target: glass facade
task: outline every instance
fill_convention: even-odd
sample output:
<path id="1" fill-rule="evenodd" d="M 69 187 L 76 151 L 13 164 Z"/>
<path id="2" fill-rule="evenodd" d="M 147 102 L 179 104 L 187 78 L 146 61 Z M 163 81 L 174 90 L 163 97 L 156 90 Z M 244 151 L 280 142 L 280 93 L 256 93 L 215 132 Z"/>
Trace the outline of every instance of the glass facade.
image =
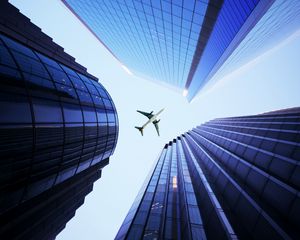
<path id="1" fill-rule="evenodd" d="M 190 102 L 199 91 L 214 77 L 212 83 L 221 78 L 225 72 L 231 72 L 281 41 L 299 28 L 300 17 L 298 0 L 287 1 L 283 0 L 246 0 L 242 1 L 222 0 L 181 0 L 177 1 L 165 0 L 156 1 L 142 0 L 119 0 L 115 1 L 101 0 L 61 0 L 98 39 L 102 42 L 115 57 L 132 72 L 141 77 L 171 86 L 182 91 Z"/>
<path id="2" fill-rule="evenodd" d="M 165 145 L 155 166 L 137 197 L 117 234 L 116 239 L 298 239 L 300 232 L 300 197 L 299 193 L 300 185 L 300 169 L 299 165 L 300 155 L 300 108 L 293 108 L 253 116 L 235 117 L 213 120 L 199 126 L 177 138 Z"/>
<path id="3" fill-rule="evenodd" d="M 118 135 L 118 120 L 116 110 L 111 97 L 102 85 L 91 75 L 78 72 L 55 60 L 20 43 L 4 34 L 0 34 L 0 139 L 0 238 L 9 239 L 18 238 L 29 232 L 30 237 L 22 239 L 48 239 L 56 236 L 53 232 L 58 233 L 83 202 L 85 195 L 92 190 L 93 183 L 101 176 L 101 169 L 106 165 L 115 148 Z M 42 219 L 38 225 L 36 218 Z"/>
<path id="4" fill-rule="evenodd" d="M 214 1 L 204 0 L 198 1 L 194 0 L 174 1 L 146 1 L 124 0 L 113 1 L 103 0 L 65 0 L 64 2 L 81 20 L 107 47 L 120 61 L 134 73 L 149 79 L 166 83 L 182 89 L 185 85 L 199 38 L 200 32 L 205 30 L 204 22 L 209 4 L 213 6 L 218 6 L 220 1 Z"/>
<path id="5" fill-rule="evenodd" d="M 195 74 L 194 78 L 200 76 L 203 82 L 193 81 L 189 89 L 189 94 L 188 98 L 190 101 L 207 82 L 207 87 L 208 87 L 214 84 L 223 77 L 231 73 L 247 63 L 281 43 L 299 29 L 300 25 L 300 2 L 297 0 L 284 1 L 286 0 L 276 0 L 268 10 L 239 44 L 235 47 L 228 48 L 228 52 L 218 60 L 209 73 L 202 76 L 200 73 L 205 67 L 204 62 L 202 68 L 199 67 L 199 75 Z"/>

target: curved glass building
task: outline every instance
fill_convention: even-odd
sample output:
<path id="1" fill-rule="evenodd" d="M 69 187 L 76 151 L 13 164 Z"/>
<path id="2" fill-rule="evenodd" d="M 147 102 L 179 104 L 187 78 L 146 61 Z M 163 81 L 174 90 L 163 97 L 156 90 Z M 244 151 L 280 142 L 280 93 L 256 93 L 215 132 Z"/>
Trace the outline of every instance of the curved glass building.
<path id="1" fill-rule="evenodd" d="M 115 148 L 118 134 L 118 120 L 115 107 L 109 94 L 96 78 L 86 72 L 84 68 L 78 64 L 47 36 L 43 33 L 25 17 L 16 11 L 14 7 L 4 1 L 1 5 L 1 21 L 6 20 L 0 27 L 0 167 L 0 239 L 7 239 L 21 238 L 26 239 L 52 239 L 63 229 L 67 221 L 74 215 L 77 208 L 82 204 L 87 193 L 91 191 L 93 184 L 101 175 L 101 169 L 106 165 Z M 15 34 L 7 30 L 11 19 L 25 27 L 23 33 L 15 27 Z"/>

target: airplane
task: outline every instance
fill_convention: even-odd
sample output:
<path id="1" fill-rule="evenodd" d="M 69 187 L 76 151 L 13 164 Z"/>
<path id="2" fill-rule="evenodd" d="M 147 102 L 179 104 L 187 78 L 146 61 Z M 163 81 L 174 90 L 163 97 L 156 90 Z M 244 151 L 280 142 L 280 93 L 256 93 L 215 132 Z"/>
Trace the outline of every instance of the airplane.
<path id="1" fill-rule="evenodd" d="M 153 114 L 153 111 L 152 111 L 149 113 L 138 110 L 136 111 L 142 114 L 148 118 L 149 120 L 141 127 L 139 127 L 135 126 L 135 128 L 139 130 L 141 133 L 143 137 L 143 131 L 146 126 L 150 123 L 153 123 L 156 129 L 158 136 L 160 136 L 159 131 L 158 123 L 160 120 L 161 119 L 157 120 L 158 115 L 164 110 L 164 108 L 160 110 L 157 114 Z"/>

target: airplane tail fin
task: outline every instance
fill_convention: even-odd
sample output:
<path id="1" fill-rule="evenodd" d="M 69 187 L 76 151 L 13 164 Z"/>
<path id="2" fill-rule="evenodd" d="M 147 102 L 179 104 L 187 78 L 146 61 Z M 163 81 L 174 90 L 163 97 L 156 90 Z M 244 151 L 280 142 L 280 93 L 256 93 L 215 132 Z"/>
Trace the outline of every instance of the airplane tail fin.
<path id="1" fill-rule="evenodd" d="M 143 128 L 142 127 L 138 127 L 136 126 L 134 127 L 140 131 L 142 136 L 143 136 Z"/>

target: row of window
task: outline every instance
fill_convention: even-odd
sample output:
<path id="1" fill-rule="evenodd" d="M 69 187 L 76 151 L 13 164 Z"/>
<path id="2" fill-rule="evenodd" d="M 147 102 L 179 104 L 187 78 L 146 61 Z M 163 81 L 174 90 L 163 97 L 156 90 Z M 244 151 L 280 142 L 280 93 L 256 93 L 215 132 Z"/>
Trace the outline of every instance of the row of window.
<path id="1" fill-rule="evenodd" d="M 265 122 L 263 121 L 270 122 L 300 122 L 299 108 L 294 108 L 294 111 L 290 113 L 289 114 L 288 109 L 286 113 L 283 113 L 285 112 L 275 114 L 271 113 L 266 114 L 262 115 L 245 116 L 241 117 L 235 117 L 221 118 L 210 121 L 213 122 L 224 122 L 228 121 L 249 122 Z"/>
<path id="2" fill-rule="evenodd" d="M 78 73 L 67 67 L 12 40 L 0 34 L 0 48 L 1 54 L 0 63 L 3 70 L 0 74 L 4 75 L 14 77 L 5 83 L 5 77 L 1 79 L 3 85 L 7 85 L 20 86 L 19 90 L 11 89 L 15 93 L 20 93 L 21 95 L 6 93 L 1 93 L 1 109 L 7 114 L 2 114 L 0 118 L 0 122 L 5 123 L 28 123 L 32 122 L 32 115 L 35 123 L 59 123 L 63 122 L 70 123 L 78 123 L 83 122 L 88 123 L 105 122 L 117 123 L 115 111 L 111 98 L 100 84 L 93 80 L 83 75 Z M 18 72 L 19 68 L 21 71 L 17 78 L 15 73 L 11 74 L 8 70 Z M 24 86 L 18 77 L 23 76 L 26 84 Z M 27 96 L 25 89 L 30 92 L 30 102 Z M 6 86 L 1 91 L 11 91 Z"/>
<path id="3" fill-rule="evenodd" d="M 282 180 L 287 183 L 299 188 L 300 184 L 296 177 L 299 171 L 297 164 L 297 162 L 290 159 L 273 154 L 274 151 L 268 152 L 264 151 L 259 148 L 254 147 L 235 142 L 228 139 L 222 142 L 220 141 L 224 138 L 217 136 L 214 137 L 210 134 L 204 132 L 200 133 L 208 139 L 238 156 L 244 159 L 250 163 L 258 167 L 262 170 Z M 228 161 L 230 165 L 237 167 L 238 160 L 234 160 L 230 157 L 231 160 L 228 159 L 230 155 L 225 152 L 215 148 L 214 154 L 220 155 L 221 160 Z M 284 146 L 276 144 L 278 151 L 284 151 Z M 298 148 L 294 147 L 288 149 L 292 152 Z"/>
<path id="4" fill-rule="evenodd" d="M 221 131 L 230 131 L 229 135 L 227 135 L 231 138 L 235 138 L 236 136 L 239 140 L 239 136 L 243 135 L 243 139 L 248 139 L 250 144 L 250 140 L 255 142 L 255 138 L 250 139 L 251 135 L 261 139 L 268 139 L 268 138 L 276 140 L 285 140 L 291 142 L 299 142 L 299 130 L 285 130 L 283 126 L 282 125 L 282 129 L 259 128 L 245 126 L 243 127 L 236 126 L 232 124 L 232 125 L 223 126 L 218 124 L 214 125 L 209 123 L 210 124 L 205 124 L 203 127 L 214 129 L 221 129 Z M 288 126 L 288 128 L 292 128 L 295 129 L 300 127 L 300 124 L 296 124 L 293 126 Z"/>
<path id="5" fill-rule="evenodd" d="M 221 122 L 216 122 L 218 123 L 212 122 L 210 123 L 213 125 L 224 126 L 224 127 L 228 126 L 232 126 L 234 124 L 235 127 L 242 127 L 261 128 L 265 128 L 285 130 L 300 130 L 300 128 L 298 122 L 291 122 L 293 121 L 287 122 L 278 122 L 280 121 L 272 122 L 262 122 L 256 121 L 256 122 L 234 121 L 233 122 L 229 121 L 223 121 Z"/>
<path id="6" fill-rule="evenodd" d="M 245 224 L 246 227 L 253 226 L 253 219 L 256 223 L 257 219 L 250 218 L 246 219 L 249 215 L 247 209 L 252 209 L 255 205 L 255 212 L 262 210 L 253 200 L 230 176 L 226 174 L 208 153 L 202 148 L 198 147 L 188 136 L 187 140 L 188 144 L 194 149 L 194 152 L 197 157 L 197 159 L 201 159 L 201 163 L 206 167 L 203 168 L 206 175 L 209 173 L 214 180 L 214 186 L 213 190 L 218 189 L 218 192 L 222 192 L 222 195 L 228 205 L 232 209 L 231 211 L 235 212 L 237 219 L 244 219 L 244 223 L 239 221 L 239 224 Z M 243 204 L 243 206 L 240 210 L 236 211 L 239 206 L 239 202 Z M 268 226 L 269 222 L 266 223 Z"/>
<path id="7" fill-rule="evenodd" d="M 199 148 L 198 154 L 199 159 L 209 167 L 207 168 L 210 172 L 212 178 L 215 179 L 214 183 L 219 187 L 218 192 L 224 192 L 223 196 L 228 196 L 225 192 L 229 189 L 233 190 L 231 186 L 234 182 L 238 187 L 239 195 L 239 199 L 235 193 L 236 199 L 229 204 L 235 208 L 239 206 L 239 200 L 244 205 L 240 209 L 248 209 L 252 207 L 256 209 L 256 214 L 264 212 L 265 216 L 270 217 L 265 213 L 272 213 L 272 217 L 274 212 L 276 212 L 287 219 L 291 222 L 298 220 L 289 218 L 289 217 L 293 210 L 292 203 L 299 201 L 298 191 L 258 169 L 257 168 L 241 159 L 236 158 L 233 154 L 227 162 L 222 156 L 218 155 L 219 151 L 215 152 L 216 156 L 214 156 L 208 153 L 214 151 L 215 146 L 205 141 L 201 141 L 200 144 L 204 146 L 208 151 Z M 251 218 L 247 220 L 252 221 L 251 226 L 258 220 L 258 215 L 256 219 Z M 258 204 L 264 208 L 264 211 L 259 210 Z M 239 187 L 239 184 L 243 183 L 243 190 Z M 271 221 L 267 224 L 274 225 Z M 246 194 L 251 194 L 252 198 Z M 296 226 L 295 221 L 292 225 Z M 244 200 L 246 196 L 247 201 Z"/>
<path id="8" fill-rule="evenodd" d="M 249 145 L 274 153 L 285 156 L 291 158 L 295 148 L 297 147 L 297 143 L 293 141 L 293 139 L 289 142 L 284 141 L 284 142 L 276 138 L 271 138 L 248 134 L 236 132 L 232 132 L 227 130 L 214 129 L 208 128 L 207 130 L 205 126 L 202 126 L 202 130 L 224 137 L 224 141 L 226 141 L 225 138 Z"/>

